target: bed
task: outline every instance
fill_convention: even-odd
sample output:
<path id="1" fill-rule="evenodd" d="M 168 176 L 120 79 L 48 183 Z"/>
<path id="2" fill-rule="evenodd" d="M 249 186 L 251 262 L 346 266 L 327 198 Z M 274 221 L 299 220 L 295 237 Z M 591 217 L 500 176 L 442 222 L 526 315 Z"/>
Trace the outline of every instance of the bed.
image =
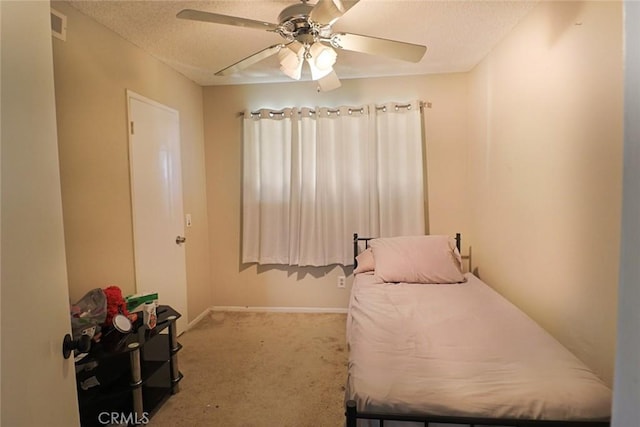
<path id="1" fill-rule="evenodd" d="M 583 363 L 526 315 L 474 275 L 462 272 L 459 234 L 455 241 L 447 236 L 410 236 L 371 240 L 354 235 L 354 256 L 357 255 L 347 320 L 347 342 L 349 350 L 348 376 L 345 395 L 347 427 L 479 426 L 609 426 L 612 394 L 610 389 Z M 361 250 L 361 241 L 367 245 Z"/>

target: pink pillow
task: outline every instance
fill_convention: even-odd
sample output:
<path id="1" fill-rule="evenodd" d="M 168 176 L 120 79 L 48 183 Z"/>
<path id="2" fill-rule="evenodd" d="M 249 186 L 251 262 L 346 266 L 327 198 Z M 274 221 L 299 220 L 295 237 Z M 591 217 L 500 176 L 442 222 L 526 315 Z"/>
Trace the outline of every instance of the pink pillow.
<path id="1" fill-rule="evenodd" d="M 367 272 L 374 271 L 375 267 L 374 259 L 371 247 L 367 249 L 360 253 L 356 258 L 356 267 L 353 272 L 355 274 Z"/>
<path id="2" fill-rule="evenodd" d="M 387 282 L 426 283 L 460 283 L 465 281 L 462 271 L 462 261 L 453 239 L 445 235 L 432 235 L 428 236 L 409 236 L 373 239 L 370 243 L 375 261 L 375 274 Z"/>

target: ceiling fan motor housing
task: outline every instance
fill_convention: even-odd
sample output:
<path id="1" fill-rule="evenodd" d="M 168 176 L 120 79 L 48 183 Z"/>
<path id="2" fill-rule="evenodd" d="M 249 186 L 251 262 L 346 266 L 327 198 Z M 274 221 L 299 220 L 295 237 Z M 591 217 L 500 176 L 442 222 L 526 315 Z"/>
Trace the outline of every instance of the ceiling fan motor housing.
<path id="1" fill-rule="evenodd" d="M 305 20 L 307 20 L 313 8 L 314 7 L 305 3 L 300 3 L 289 6 L 282 10 L 278 17 L 278 21 L 281 25 L 286 21 L 298 18 L 302 18 Z"/>
<path id="2" fill-rule="evenodd" d="M 314 7 L 305 3 L 300 3 L 289 6 L 282 10 L 278 17 L 279 27 L 276 31 L 285 38 L 291 41 L 295 40 L 304 44 L 312 44 L 315 40 L 317 35 L 309 16 Z"/>

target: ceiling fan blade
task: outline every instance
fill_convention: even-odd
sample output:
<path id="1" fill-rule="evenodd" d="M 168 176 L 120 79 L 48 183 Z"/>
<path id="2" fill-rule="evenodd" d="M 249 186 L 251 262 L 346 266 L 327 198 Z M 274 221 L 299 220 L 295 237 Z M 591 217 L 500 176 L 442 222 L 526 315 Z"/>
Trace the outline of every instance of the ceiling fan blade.
<path id="1" fill-rule="evenodd" d="M 318 80 L 317 79 L 318 87 L 318 91 L 325 92 L 333 90 L 338 88 L 342 85 L 335 71 L 333 71 L 326 76 Z"/>
<path id="2" fill-rule="evenodd" d="M 241 60 L 232 65 L 221 70 L 215 73 L 215 75 L 220 76 L 225 76 L 230 75 L 242 70 L 267 58 L 273 55 L 278 53 L 285 45 L 281 44 L 277 44 L 264 49 Z"/>
<path id="3" fill-rule="evenodd" d="M 426 46 L 397 41 L 373 37 L 347 33 L 333 33 L 331 37 L 331 44 L 335 47 L 347 50 L 355 51 L 375 55 L 380 55 L 412 62 L 419 62 L 422 58 L 427 50 Z"/>
<path id="4" fill-rule="evenodd" d="M 349 9 L 360 0 L 341 1 L 343 0 L 318 0 L 318 1 L 310 13 L 310 17 L 314 22 L 326 25 L 331 25 Z"/>
<path id="5" fill-rule="evenodd" d="M 176 14 L 177 18 L 214 23 L 244 27 L 248 28 L 272 31 L 278 28 L 276 24 L 248 19 L 224 15 L 208 12 L 189 9 L 185 9 Z"/>

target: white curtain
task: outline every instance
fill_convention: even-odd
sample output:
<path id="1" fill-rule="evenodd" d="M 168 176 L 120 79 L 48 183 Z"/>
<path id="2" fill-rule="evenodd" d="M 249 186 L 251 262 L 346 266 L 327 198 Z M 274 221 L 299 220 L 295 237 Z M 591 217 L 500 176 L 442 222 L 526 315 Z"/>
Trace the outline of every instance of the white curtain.
<path id="1" fill-rule="evenodd" d="M 356 232 L 363 236 L 383 236 L 424 234 L 425 228 L 423 178 L 422 125 L 419 102 L 404 104 L 371 105 L 359 107 L 285 109 L 278 111 L 263 110 L 245 113 L 243 121 L 243 215 L 242 262 L 246 263 L 324 266 L 334 264 L 353 264 L 352 234 Z"/>

